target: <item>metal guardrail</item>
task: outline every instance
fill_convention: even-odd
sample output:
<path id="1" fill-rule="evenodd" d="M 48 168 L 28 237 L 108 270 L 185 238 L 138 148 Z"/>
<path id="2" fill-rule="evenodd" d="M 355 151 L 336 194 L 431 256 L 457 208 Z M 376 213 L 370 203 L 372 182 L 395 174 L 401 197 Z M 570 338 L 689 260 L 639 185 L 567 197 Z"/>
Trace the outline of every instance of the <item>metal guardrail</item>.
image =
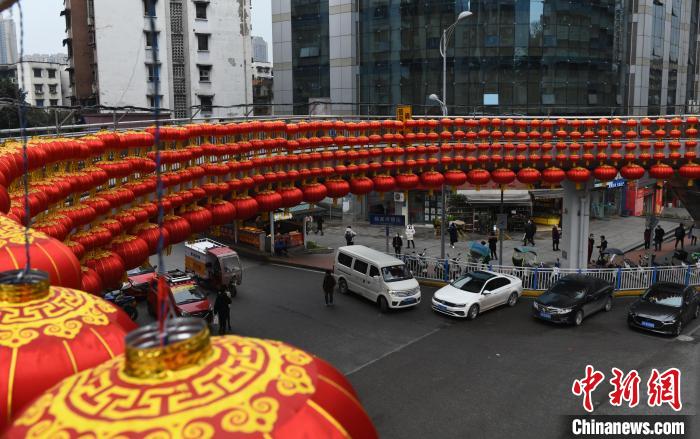
<path id="1" fill-rule="evenodd" d="M 637 290 L 645 289 L 656 282 L 672 282 L 687 285 L 700 285 L 700 267 L 695 265 L 679 266 L 666 266 L 619 268 L 585 269 L 572 269 L 529 267 L 503 266 L 474 262 L 459 261 L 455 263 L 451 260 L 411 255 L 404 255 L 400 257 L 416 278 L 436 281 L 449 282 L 468 272 L 479 270 L 486 270 L 518 277 L 522 280 L 524 289 L 528 290 L 543 291 L 550 287 L 559 278 L 569 274 L 584 274 L 599 277 L 611 283 L 616 291 Z"/>

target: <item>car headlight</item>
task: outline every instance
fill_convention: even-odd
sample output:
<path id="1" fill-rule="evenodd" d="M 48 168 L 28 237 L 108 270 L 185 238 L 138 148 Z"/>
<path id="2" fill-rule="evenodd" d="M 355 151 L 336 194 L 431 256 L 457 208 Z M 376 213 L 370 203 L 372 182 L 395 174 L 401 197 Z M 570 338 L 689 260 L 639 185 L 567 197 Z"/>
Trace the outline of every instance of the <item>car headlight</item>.
<path id="1" fill-rule="evenodd" d="M 538 306 L 537 302 L 533 302 L 533 307 L 535 310 L 539 310 L 539 304 Z"/>
<path id="2" fill-rule="evenodd" d="M 191 315 L 191 314 L 185 311 L 181 311 L 181 316 L 184 317 L 190 317 Z"/>
<path id="3" fill-rule="evenodd" d="M 555 308 L 550 311 L 554 314 L 565 314 L 569 313 L 574 309 L 572 308 Z"/>

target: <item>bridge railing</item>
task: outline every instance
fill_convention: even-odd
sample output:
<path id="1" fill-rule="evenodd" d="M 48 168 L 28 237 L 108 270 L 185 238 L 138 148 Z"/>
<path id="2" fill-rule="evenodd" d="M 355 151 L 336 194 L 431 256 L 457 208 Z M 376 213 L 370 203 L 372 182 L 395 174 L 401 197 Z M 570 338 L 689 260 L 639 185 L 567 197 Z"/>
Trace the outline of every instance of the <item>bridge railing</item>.
<path id="1" fill-rule="evenodd" d="M 516 276 L 522 280 L 524 289 L 528 290 L 543 291 L 550 287 L 559 278 L 569 274 L 586 274 L 599 277 L 611 283 L 617 291 L 624 291 L 645 289 L 656 282 L 672 282 L 687 285 L 700 285 L 700 267 L 692 265 L 619 268 L 606 268 L 576 269 L 504 266 L 475 262 L 446 260 L 442 259 L 412 255 L 402 255 L 401 258 L 416 278 L 446 282 L 450 282 L 462 275 L 472 271 L 481 270 L 487 270 L 499 273 Z"/>

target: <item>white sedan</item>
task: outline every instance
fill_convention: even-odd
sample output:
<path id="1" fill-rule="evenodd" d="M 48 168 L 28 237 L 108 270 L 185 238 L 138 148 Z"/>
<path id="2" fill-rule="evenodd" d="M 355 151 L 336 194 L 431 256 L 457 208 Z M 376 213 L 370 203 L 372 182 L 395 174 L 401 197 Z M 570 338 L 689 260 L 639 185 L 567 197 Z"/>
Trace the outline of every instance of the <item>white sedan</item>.
<path id="1" fill-rule="evenodd" d="M 513 307 L 517 302 L 518 298 L 522 295 L 522 282 L 518 277 L 486 271 L 475 271 L 461 277 L 435 292 L 432 299 L 432 308 L 436 311 L 451 316 L 465 318 L 472 320 L 482 312 L 495 307 L 506 304 Z"/>

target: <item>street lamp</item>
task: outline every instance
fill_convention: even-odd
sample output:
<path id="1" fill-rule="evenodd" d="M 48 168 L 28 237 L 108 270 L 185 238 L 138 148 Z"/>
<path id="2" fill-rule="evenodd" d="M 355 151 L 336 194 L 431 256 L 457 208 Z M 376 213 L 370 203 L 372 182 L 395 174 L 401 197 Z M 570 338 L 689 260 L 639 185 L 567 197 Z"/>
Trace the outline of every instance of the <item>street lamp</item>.
<path id="1" fill-rule="evenodd" d="M 436 94 L 431 94 L 428 99 L 439 104 L 444 118 L 448 115 L 448 110 L 446 102 L 447 89 L 447 46 L 451 38 L 458 23 L 462 20 L 472 15 L 471 11 L 467 10 L 461 12 L 455 22 L 444 30 L 440 42 L 440 53 L 443 59 L 443 73 L 442 100 L 440 100 Z M 442 192 L 442 197 L 441 222 L 440 226 L 441 230 L 441 258 L 445 259 L 445 241 L 446 219 L 446 203 L 447 203 L 445 186 L 443 182 L 441 194 Z"/>

